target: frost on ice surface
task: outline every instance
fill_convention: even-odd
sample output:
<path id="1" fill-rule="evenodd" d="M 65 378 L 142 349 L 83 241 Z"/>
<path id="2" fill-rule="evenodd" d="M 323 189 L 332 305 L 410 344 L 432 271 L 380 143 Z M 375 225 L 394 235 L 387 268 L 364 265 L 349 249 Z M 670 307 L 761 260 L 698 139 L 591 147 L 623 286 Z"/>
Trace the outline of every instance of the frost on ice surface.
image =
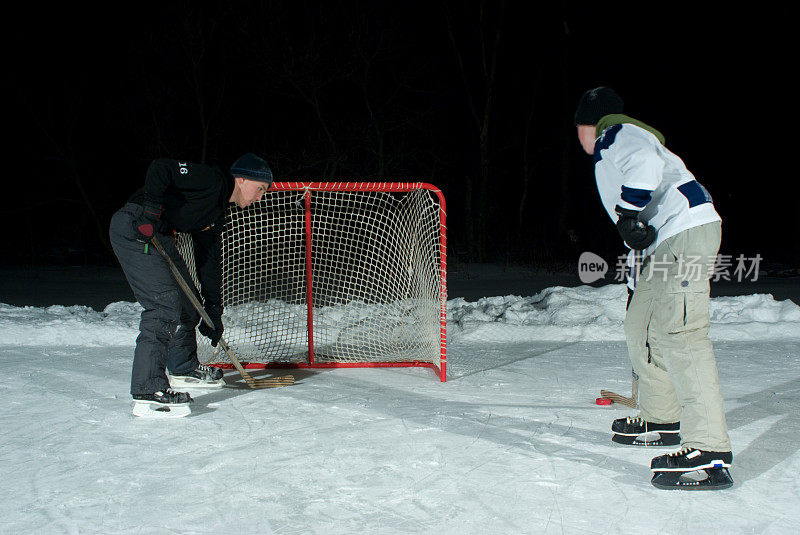
<path id="1" fill-rule="evenodd" d="M 636 414 L 625 407 L 594 405 L 601 388 L 630 393 L 630 367 L 622 332 L 626 292 L 621 286 L 549 288 L 533 296 L 494 296 L 471 302 L 455 298 L 448 303 L 448 382 L 441 383 L 430 369 L 292 370 L 297 380 L 292 387 L 254 391 L 244 387 L 235 371 L 225 374 L 230 387 L 212 392 L 193 391 L 192 415 L 178 420 L 146 421 L 131 416 L 130 369 L 141 308 L 136 303 L 113 303 L 100 312 L 84 306 L 32 308 L 0 305 L 0 376 L 3 488 L 8 490 L 0 501 L 0 533 L 246 533 L 393 534 L 684 533 L 793 533 L 800 524 L 798 473 L 800 465 L 800 306 L 765 295 L 716 298 L 711 300 L 711 327 L 733 450 L 733 489 L 700 495 L 652 488 L 649 461 L 666 450 L 618 447 L 610 441 L 611 420 Z M 372 310 L 367 303 L 348 315 L 331 307 L 319 321 L 344 342 L 371 335 L 360 323 Z M 400 306 L 388 316 L 400 339 L 412 308 Z M 286 322 L 304 322 L 303 314 L 286 305 L 272 308 Z M 252 317 L 245 308 L 229 311 L 231 329 Z"/>

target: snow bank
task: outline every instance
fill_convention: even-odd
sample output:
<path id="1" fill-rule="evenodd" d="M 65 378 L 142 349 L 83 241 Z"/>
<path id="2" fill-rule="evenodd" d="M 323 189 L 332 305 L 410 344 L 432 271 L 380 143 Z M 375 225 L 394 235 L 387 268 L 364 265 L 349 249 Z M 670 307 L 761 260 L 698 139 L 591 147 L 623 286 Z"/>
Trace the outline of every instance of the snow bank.
<path id="1" fill-rule="evenodd" d="M 551 340 L 558 341 L 583 341 L 624 340 L 623 324 L 625 313 L 626 287 L 621 284 L 599 287 L 552 287 L 530 297 L 508 296 L 487 297 L 471 303 L 459 297 L 448 302 L 448 336 L 451 343 L 476 341 L 515 342 Z M 64 345 L 95 346 L 132 345 L 138 333 L 139 316 L 142 309 L 137 303 L 120 302 L 109 305 L 101 313 L 85 306 L 15 307 L 0 303 L 0 346 L 41 346 Z M 756 294 L 744 296 L 712 298 L 710 307 L 712 340 L 775 340 L 800 338 L 800 307 L 789 300 L 776 302 L 770 294 Z"/>
<path id="2" fill-rule="evenodd" d="M 627 293 L 625 286 L 620 284 L 593 288 L 588 286 L 574 287 L 551 287 L 531 297 L 508 296 L 483 298 L 476 302 L 454 299 L 448 303 L 449 341 L 467 340 L 478 341 L 523 341 L 532 340 L 589 341 L 624 340 L 623 328 Z M 771 340 L 800 338 L 800 307 L 789 300 L 776 302 L 770 294 L 757 294 L 744 296 L 712 298 L 710 306 L 711 327 L 709 336 L 714 340 Z"/>
<path id="3" fill-rule="evenodd" d="M 712 299 L 710 308 L 711 322 L 710 337 L 725 340 L 755 340 L 800 338 L 800 306 L 794 304 L 791 300 L 777 301 L 769 294 L 755 294 L 746 296 L 730 297 L 721 297 Z"/>
<path id="4" fill-rule="evenodd" d="M 563 287 L 548 288 L 531 297 L 508 296 L 483 298 L 475 302 L 467 302 L 461 298 L 448 301 L 449 340 L 494 341 L 561 340 L 571 341 L 624 340 L 623 326 L 627 293 L 624 285 L 609 285 L 598 288 L 584 286 L 571 288 Z"/>
<path id="5" fill-rule="evenodd" d="M 11 346 L 86 346 L 90 347 L 132 345 L 137 337 L 139 320 L 142 308 L 138 303 L 119 302 L 108 305 L 102 313 L 85 306 L 68 306 L 55 305 L 48 307 L 16 307 L 0 303 L 0 345 Z"/>

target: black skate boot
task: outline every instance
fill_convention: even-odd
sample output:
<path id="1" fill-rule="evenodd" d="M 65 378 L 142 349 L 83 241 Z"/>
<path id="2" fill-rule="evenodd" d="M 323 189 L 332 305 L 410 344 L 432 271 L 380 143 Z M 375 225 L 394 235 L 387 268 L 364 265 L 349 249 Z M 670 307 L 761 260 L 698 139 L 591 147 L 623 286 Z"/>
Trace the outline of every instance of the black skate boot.
<path id="1" fill-rule="evenodd" d="M 710 468 L 726 468 L 730 467 L 732 460 L 732 454 L 730 451 L 726 452 L 706 451 L 690 448 L 684 448 L 676 452 L 663 455 L 654 458 L 651 462 L 651 470 L 656 471 L 687 471 Z"/>
<path id="2" fill-rule="evenodd" d="M 725 452 L 707 451 L 690 448 L 684 448 L 676 452 L 656 457 L 651 462 L 651 469 L 654 473 L 651 483 L 658 488 L 665 489 L 706 490 L 716 490 L 728 488 L 733 485 L 733 481 L 728 470 L 732 461 L 732 455 L 730 451 Z"/>
<path id="3" fill-rule="evenodd" d="M 660 447 L 667 446 L 674 446 L 680 444 L 680 422 L 660 424 L 648 422 L 640 417 L 629 417 L 615 420 L 612 425 L 612 430 L 615 434 L 612 438 L 613 442 L 626 445 Z"/>
<path id="4" fill-rule="evenodd" d="M 177 392 L 171 389 L 167 389 L 150 394 L 133 394 L 134 401 L 133 414 L 134 416 L 146 418 L 172 418 L 188 416 L 191 412 L 190 405 L 194 400 L 187 392 Z"/>
<path id="5" fill-rule="evenodd" d="M 134 394 L 133 399 L 138 402 L 144 402 L 157 403 L 167 405 L 189 403 L 194 401 L 188 393 L 184 392 L 177 392 L 171 389 L 164 389 L 166 390 L 156 392 L 152 394 Z"/>
<path id="6" fill-rule="evenodd" d="M 170 375 L 170 383 L 173 388 L 219 388 L 225 385 L 223 378 L 223 371 L 216 367 L 200 365 L 195 369 L 187 373 L 178 375 Z"/>

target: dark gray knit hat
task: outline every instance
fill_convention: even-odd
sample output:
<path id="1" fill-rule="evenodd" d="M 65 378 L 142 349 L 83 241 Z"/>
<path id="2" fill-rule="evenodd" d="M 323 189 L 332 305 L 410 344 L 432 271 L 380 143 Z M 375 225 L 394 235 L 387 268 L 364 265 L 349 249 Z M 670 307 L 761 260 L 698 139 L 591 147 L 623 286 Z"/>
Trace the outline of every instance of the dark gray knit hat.
<path id="1" fill-rule="evenodd" d="M 622 113 L 624 103 L 620 96 L 612 89 L 608 87 L 601 86 L 585 92 L 580 99 L 576 110 L 574 119 L 575 125 L 596 125 L 603 116 L 618 113 Z"/>
<path id="2" fill-rule="evenodd" d="M 230 172 L 235 178 L 237 176 L 252 180 L 264 182 L 271 184 L 273 180 L 273 175 L 266 161 L 252 153 L 246 153 L 238 158 L 231 167 Z"/>

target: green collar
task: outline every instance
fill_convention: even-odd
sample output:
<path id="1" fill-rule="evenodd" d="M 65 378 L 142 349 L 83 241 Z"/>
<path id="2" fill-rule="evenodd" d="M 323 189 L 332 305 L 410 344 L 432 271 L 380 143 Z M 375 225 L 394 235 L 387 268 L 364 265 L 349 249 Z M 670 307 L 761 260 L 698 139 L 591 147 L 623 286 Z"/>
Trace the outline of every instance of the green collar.
<path id="1" fill-rule="evenodd" d="M 658 130 L 638 120 L 623 114 L 611 114 L 603 117 L 599 120 L 596 126 L 596 136 L 599 137 L 602 132 L 609 127 L 618 124 L 629 123 L 644 129 L 656 136 L 663 146 L 665 143 L 665 138 Z"/>

